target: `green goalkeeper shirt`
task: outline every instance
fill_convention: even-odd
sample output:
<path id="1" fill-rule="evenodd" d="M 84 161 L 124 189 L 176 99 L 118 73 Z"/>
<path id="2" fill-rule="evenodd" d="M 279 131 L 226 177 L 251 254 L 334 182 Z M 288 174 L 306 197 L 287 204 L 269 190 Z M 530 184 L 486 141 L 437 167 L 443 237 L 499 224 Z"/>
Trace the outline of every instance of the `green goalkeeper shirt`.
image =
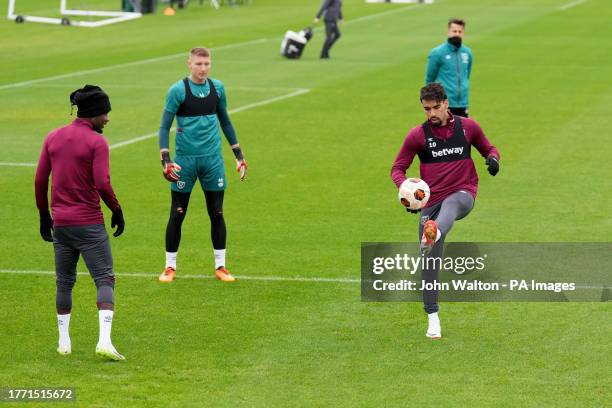
<path id="1" fill-rule="evenodd" d="M 216 113 L 197 116 L 176 116 L 180 106 L 185 101 L 186 95 L 184 80 L 177 81 L 170 87 L 166 97 L 164 110 L 177 118 L 177 124 L 175 154 L 179 156 L 198 156 L 221 155 L 220 119 L 226 137 L 230 145 L 236 144 L 237 140 L 234 130 L 227 113 L 227 102 L 225 89 L 221 81 L 211 78 L 218 97 Z M 194 83 L 190 78 L 188 82 L 192 94 L 197 98 L 206 98 L 211 91 L 208 81 L 201 84 Z M 162 141 L 160 136 L 160 147 L 164 148 Z"/>

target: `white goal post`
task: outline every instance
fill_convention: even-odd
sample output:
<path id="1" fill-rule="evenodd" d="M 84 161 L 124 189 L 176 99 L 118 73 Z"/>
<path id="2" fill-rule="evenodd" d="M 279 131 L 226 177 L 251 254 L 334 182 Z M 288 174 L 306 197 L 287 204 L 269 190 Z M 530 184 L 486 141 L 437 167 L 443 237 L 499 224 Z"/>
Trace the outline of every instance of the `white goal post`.
<path id="1" fill-rule="evenodd" d="M 33 22 L 53 24 L 69 25 L 85 27 L 97 27 L 135 19 L 141 17 L 142 13 L 136 12 L 114 11 L 92 11 L 86 10 L 68 9 L 66 5 L 66 0 L 60 0 L 60 15 L 65 16 L 105 17 L 106 18 L 95 21 L 89 21 L 71 20 L 67 17 L 58 18 L 35 16 L 15 14 L 15 4 L 16 0 L 9 0 L 7 19 L 12 20 L 18 23 L 29 22 Z"/>

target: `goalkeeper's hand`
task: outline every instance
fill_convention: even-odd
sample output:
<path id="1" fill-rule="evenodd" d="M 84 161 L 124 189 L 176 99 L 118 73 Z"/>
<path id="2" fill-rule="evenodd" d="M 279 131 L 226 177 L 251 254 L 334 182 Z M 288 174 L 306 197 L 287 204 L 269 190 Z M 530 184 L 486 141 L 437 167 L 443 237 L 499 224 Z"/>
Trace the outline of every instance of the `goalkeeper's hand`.
<path id="1" fill-rule="evenodd" d="M 163 167 L 163 175 L 165 179 L 171 182 L 178 181 L 180 177 L 179 173 L 181 169 L 181 167 L 170 159 L 169 151 L 163 151 L 161 154 L 161 163 Z"/>
<path id="2" fill-rule="evenodd" d="M 243 181 L 246 179 L 247 171 L 248 166 L 246 162 L 240 147 L 238 146 L 232 148 L 232 150 L 236 158 L 236 171 L 240 173 L 240 180 Z"/>
<path id="3" fill-rule="evenodd" d="M 495 176 L 499 171 L 499 161 L 493 156 L 489 156 L 486 160 L 487 169 L 490 174 L 490 175 Z"/>
<path id="4" fill-rule="evenodd" d="M 247 171 L 247 167 L 248 167 L 246 162 L 243 158 L 242 160 L 236 160 L 237 164 L 236 169 L 240 174 L 240 180 L 243 181 L 246 179 Z"/>

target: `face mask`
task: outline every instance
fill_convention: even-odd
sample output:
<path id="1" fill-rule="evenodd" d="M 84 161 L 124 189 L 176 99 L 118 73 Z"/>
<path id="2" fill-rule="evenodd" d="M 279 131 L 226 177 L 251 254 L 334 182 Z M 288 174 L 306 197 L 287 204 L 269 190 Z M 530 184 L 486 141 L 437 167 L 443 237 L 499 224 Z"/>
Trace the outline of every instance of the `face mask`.
<path id="1" fill-rule="evenodd" d="M 458 36 L 453 36 L 455 37 L 450 37 L 448 38 L 448 42 L 452 45 L 458 48 L 461 47 L 462 42 L 462 38 Z"/>

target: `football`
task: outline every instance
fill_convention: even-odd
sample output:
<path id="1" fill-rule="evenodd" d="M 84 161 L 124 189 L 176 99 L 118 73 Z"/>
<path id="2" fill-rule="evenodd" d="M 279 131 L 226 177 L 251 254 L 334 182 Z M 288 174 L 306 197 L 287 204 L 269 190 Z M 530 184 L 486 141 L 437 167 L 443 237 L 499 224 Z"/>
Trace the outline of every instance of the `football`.
<path id="1" fill-rule="evenodd" d="M 430 196 L 430 191 L 429 187 L 425 181 L 418 178 L 407 178 L 401 185 L 399 189 L 398 196 L 401 204 L 405 207 L 411 210 L 421 210 L 427 203 Z"/>

